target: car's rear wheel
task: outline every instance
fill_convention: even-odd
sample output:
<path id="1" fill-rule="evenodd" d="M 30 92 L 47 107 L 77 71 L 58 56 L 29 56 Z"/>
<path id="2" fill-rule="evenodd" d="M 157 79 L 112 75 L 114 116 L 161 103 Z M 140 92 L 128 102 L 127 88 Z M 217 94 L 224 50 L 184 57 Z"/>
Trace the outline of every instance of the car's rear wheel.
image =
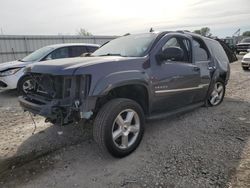
<path id="1" fill-rule="evenodd" d="M 100 110 L 95 118 L 93 132 L 94 139 L 102 150 L 108 152 L 115 157 L 123 157 L 128 155 L 136 149 L 140 143 L 143 135 L 144 129 L 144 124 L 145 120 L 143 111 L 140 105 L 133 100 L 120 98 L 121 99 L 114 99 L 105 104 Z"/>
<path id="2" fill-rule="evenodd" d="M 28 76 L 26 76 L 22 78 L 21 79 L 18 83 L 18 87 L 17 88 L 19 93 L 23 95 L 26 95 L 27 93 L 35 88 L 35 84 L 33 80 Z"/>
<path id="3" fill-rule="evenodd" d="M 225 93 L 225 85 L 223 81 L 222 80 L 218 80 L 214 85 L 213 91 L 211 93 L 209 97 L 208 102 L 210 105 L 211 106 L 216 106 L 218 105 L 223 101 Z"/>

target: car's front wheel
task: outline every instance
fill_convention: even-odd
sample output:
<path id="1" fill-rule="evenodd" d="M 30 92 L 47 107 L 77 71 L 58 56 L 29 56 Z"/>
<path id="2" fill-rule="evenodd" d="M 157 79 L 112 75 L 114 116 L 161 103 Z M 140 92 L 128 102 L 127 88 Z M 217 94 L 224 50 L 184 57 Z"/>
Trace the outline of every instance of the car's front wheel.
<path id="1" fill-rule="evenodd" d="M 136 149 L 140 143 L 143 135 L 144 129 L 144 124 L 145 120 L 143 111 L 140 105 L 134 101 L 129 99 L 120 98 L 118 99 L 114 99 L 105 104 L 100 110 L 97 115 L 94 122 L 93 133 L 94 139 L 102 150 L 107 151 L 115 157 L 123 157 L 128 155 Z"/>
<path id="2" fill-rule="evenodd" d="M 210 106 L 216 106 L 218 105 L 223 101 L 225 93 L 225 85 L 223 81 L 222 80 L 218 80 L 214 85 L 213 91 L 211 93 L 208 99 L 208 104 L 209 102 Z"/>
<path id="3" fill-rule="evenodd" d="M 17 85 L 18 92 L 22 95 L 26 95 L 27 93 L 35 88 L 35 84 L 33 80 L 28 76 L 24 76 L 23 79 L 22 77 L 18 83 L 18 87 Z"/>

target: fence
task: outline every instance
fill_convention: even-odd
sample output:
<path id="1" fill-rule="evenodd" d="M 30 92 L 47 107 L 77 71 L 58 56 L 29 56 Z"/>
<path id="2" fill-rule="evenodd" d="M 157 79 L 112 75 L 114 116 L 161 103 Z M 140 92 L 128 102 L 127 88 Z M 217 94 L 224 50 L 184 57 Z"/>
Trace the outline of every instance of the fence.
<path id="1" fill-rule="evenodd" d="M 86 37 L 82 36 L 59 36 L 61 35 L 55 36 L 52 35 L 48 36 L 39 36 L 31 35 L 27 36 L 11 35 L 0 35 L 0 63 L 11 61 L 13 60 L 20 59 L 32 52 L 44 46 L 53 44 L 64 43 L 87 43 L 102 44 L 115 38 L 117 37 L 115 36 L 90 36 Z"/>

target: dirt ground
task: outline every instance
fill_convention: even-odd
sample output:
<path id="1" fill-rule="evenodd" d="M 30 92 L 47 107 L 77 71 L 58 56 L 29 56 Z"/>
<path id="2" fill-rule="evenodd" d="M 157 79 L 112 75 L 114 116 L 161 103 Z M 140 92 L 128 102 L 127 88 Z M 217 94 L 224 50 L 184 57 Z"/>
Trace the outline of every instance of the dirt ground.
<path id="1" fill-rule="evenodd" d="M 33 135 L 34 126 L 28 113 L 23 113 L 17 103 L 17 95 L 15 91 L 5 92 L 0 92 L 0 159 L 11 158 L 15 156 L 22 156 L 21 162 L 3 173 L 0 178 L 0 187 L 35 187 L 39 188 L 50 187 L 66 188 L 71 187 L 169 187 L 197 188 L 204 187 L 250 187 L 250 71 L 243 71 L 239 62 L 231 65 L 231 78 L 228 85 L 224 102 L 219 107 L 209 108 L 203 107 L 183 115 L 162 120 L 147 122 L 145 135 L 138 149 L 128 157 L 122 159 L 104 158 L 92 139 L 91 130 L 91 125 L 84 126 L 78 125 L 63 128 L 43 123 L 43 117 L 34 117 L 38 127 Z"/>

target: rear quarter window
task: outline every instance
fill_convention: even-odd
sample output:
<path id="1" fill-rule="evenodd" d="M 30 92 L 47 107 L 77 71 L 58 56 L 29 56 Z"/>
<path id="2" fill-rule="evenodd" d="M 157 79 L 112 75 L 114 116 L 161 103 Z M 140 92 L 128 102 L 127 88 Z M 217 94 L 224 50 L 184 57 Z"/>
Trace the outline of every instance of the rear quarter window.
<path id="1" fill-rule="evenodd" d="M 226 68 L 228 65 L 229 61 L 227 56 L 223 48 L 220 44 L 220 43 L 214 40 L 206 40 L 207 43 L 210 50 L 213 54 L 213 55 L 216 59 L 223 67 L 224 68 Z"/>

